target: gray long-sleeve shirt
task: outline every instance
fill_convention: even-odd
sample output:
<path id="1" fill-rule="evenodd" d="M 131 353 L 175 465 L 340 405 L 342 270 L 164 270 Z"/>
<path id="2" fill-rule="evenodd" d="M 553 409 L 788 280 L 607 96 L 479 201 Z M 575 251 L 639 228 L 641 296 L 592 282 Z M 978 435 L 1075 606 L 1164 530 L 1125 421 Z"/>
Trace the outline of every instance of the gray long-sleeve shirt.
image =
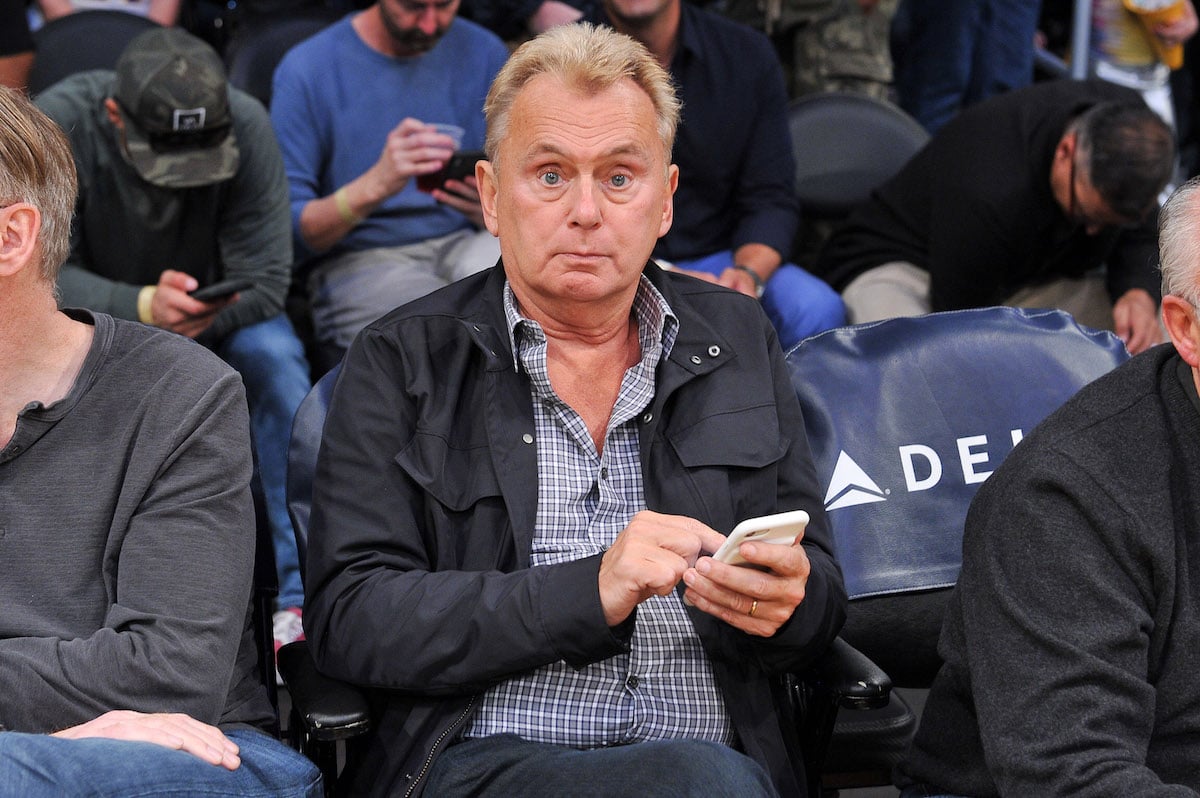
<path id="1" fill-rule="evenodd" d="M 272 716 L 255 669 L 256 650 L 246 622 L 256 541 L 250 490 L 251 460 L 245 395 L 238 375 L 205 349 L 181 337 L 97 314 L 73 312 L 78 319 L 95 323 L 94 341 L 69 395 L 46 408 L 34 402 L 20 413 L 13 439 L 0 452 L 0 725 L 10 730 L 43 733 L 84 722 L 113 709 L 182 712 L 207 723 L 262 723 Z"/>

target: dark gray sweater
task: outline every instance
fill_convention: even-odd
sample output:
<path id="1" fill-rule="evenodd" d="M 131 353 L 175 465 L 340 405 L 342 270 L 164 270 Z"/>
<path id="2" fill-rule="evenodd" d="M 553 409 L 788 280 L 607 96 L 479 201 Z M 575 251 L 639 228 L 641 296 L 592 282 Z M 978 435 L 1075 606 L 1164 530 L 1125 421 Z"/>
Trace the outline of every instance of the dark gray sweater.
<path id="1" fill-rule="evenodd" d="M 94 344 L 69 395 L 47 408 L 31 403 L 19 416 L 14 437 L 0 453 L 0 723 L 9 730 L 42 733 L 84 722 L 112 709 L 183 712 L 207 723 L 260 723 L 271 717 L 265 694 L 255 674 L 255 649 L 246 624 L 255 544 L 248 418 L 240 377 L 211 353 L 181 336 L 77 310 L 71 315 L 95 325 Z"/>
<path id="2" fill-rule="evenodd" d="M 976 495 L 966 522 L 963 569 L 948 610 L 939 648 L 945 663 L 932 689 L 914 745 L 898 771 L 898 782 L 924 781 L 952 793 L 976 796 L 1193 796 L 1200 790 L 1200 496 L 1200 422 L 1191 375 L 1169 344 L 1138 356 L 1084 389 L 1021 443 Z"/>

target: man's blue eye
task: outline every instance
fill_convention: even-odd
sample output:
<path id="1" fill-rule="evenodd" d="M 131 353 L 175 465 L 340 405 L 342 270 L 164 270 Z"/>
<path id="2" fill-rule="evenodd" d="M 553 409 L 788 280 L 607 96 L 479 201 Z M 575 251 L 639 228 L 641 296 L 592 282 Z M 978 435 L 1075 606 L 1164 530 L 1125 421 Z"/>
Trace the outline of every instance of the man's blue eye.
<path id="1" fill-rule="evenodd" d="M 545 184 L 551 186 L 557 185 L 561 179 L 561 177 L 558 173 L 552 172 L 547 172 L 542 175 L 542 179 Z"/>
<path id="2" fill-rule="evenodd" d="M 611 181 L 614 186 L 618 188 L 624 187 L 629 183 L 629 178 L 627 175 L 619 174 L 613 176 Z"/>

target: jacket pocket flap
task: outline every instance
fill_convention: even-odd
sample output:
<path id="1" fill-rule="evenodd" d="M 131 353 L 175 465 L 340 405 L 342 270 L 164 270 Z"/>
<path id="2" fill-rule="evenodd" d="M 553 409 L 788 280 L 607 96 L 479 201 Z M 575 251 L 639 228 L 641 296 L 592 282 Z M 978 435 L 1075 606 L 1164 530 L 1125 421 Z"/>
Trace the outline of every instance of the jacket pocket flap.
<path id="1" fill-rule="evenodd" d="M 483 446 L 454 448 L 443 437 L 418 432 L 404 449 L 395 456 L 395 462 L 423 489 L 437 501 L 453 511 L 462 511 L 474 505 L 482 498 L 501 495 L 489 450 Z"/>
<path id="2" fill-rule="evenodd" d="M 786 453 L 778 434 L 779 426 L 778 417 L 773 404 L 764 404 L 716 413 L 684 428 L 667 431 L 666 436 L 683 465 L 689 467 L 723 466 L 747 468 L 760 468 L 779 461 Z"/>

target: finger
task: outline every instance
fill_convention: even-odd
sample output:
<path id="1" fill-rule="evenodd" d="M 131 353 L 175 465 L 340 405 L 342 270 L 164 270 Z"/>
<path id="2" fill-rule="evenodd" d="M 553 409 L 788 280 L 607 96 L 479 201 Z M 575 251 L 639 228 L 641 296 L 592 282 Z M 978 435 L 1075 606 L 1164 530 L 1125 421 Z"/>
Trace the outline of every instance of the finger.
<path id="1" fill-rule="evenodd" d="M 477 188 L 473 185 L 462 180 L 450 179 L 444 183 L 442 188 L 456 197 L 463 199 L 473 204 L 479 204 L 480 200 Z M 470 178 L 473 184 L 475 178 Z"/>
<path id="2" fill-rule="evenodd" d="M 705 596 L 696 594 L 689 590 L 687 594 L 696 608 L 746 633 L 764 637 L 771 637 L 782 624 L 770 617 L 771 609 L 760 600 L 753 616 L 749 614 L 749 608 L 753 606 L 752 602 L 746 605 L 746 609 L 736 609 L 725 604 L 715 602 Z"/>
<path id="3" fill-rule="evenodd" d="M 199 287 L 198 281 L 193 277 L 183 272 L 168 269 L 163 271 L 160 275 L 158 285 L 160 289 L 169 288 L 185 294 Z"/>
<path id="4" fill-rule="evenodd" d="M 212 764 L 234 769 L 240 764 L 239 749 L 237 745 L 226 737 L 218 728 L 181 714 L 157 715 L 165 732 L 178 738 L 183 742 L 178 749 Z"/>

